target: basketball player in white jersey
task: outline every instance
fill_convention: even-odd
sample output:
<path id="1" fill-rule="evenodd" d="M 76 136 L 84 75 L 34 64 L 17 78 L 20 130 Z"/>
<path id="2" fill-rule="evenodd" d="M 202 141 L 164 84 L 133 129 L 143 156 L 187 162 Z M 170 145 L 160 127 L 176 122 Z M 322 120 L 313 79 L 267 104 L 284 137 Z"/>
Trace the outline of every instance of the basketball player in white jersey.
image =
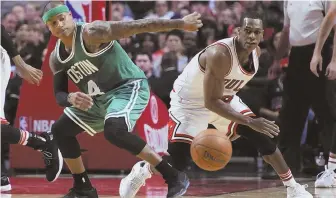
<path id="1" fill-rule="evenodd" d="M 246 106 L 236 94 L 256 73 L 259 65 L 259 61 L 260 49 L 258 45 L 263 36 L 263 23 L 260 17 L 252 13 L 242 18 L 242 24 L 237 37 L 220 40 L 209 46 L 197 54 L 190 62 L 175 82 L 174 87 L 171 93 L 171 107 L 169 110 L 170 117 L 169 126 L 169 139 L 168 152 L 172 160 L 172 166 L 180 171 L 184 171 L 191 159 L 190 152 L 190 145 L 194 137 L 199 133 L 207 128 L 208 124 L 212 124 L 220 131 L 226 133 L 231 140 L 234 140 L 241 136 L 245 138 L 253 144 L 262 155 L 264 159 L 267 163 L 271 164 L 287 188 L 287 198 L 309 198 L 313 196 L 302 186 L 295 181 L 288 167 L 275 143 L 270 139 L 279 134 L 279 128 L 274 123 L 263 118 L 256 118 L 252 111 Z M 141 161 L 134 166 L 131 173 L 121 181 L 119 192 L 122 198 L 133 198 L 148 177 L 149 179 L 154 171 L 146 162 Z"/>
<path id="2" fill-rule="evenodd" d="M 12 59 L 20 76 L 30 83 L 38 85 L 42 78 L 42 71 L 38 70 L 27 64 L 25 62 L 16 50 L 10 37 L 2 24 L 1 26 L 1 34 L 0 57 L 0 122 L 1 126 L 0 130 L 1 136 L 1 143 L 16 144 L 27 146 L 42 152 L 46 170 L 46 179 L 51 182 L 55 181 L 58 177 L 63 167 L 63 159 L 56 144 L 52 141 L 52 137 L 47 133 L 43 133 L 40 135 L 35 133 L 22 130 L 15 128 L 8 123 L 5 118 L 4 112 L 5 94 L 11 71 L 11 64 L 10 59 Z M 11 185 L 7 176 L 1 173 L 1 191 L 7 191 L 11 190 Z"/>

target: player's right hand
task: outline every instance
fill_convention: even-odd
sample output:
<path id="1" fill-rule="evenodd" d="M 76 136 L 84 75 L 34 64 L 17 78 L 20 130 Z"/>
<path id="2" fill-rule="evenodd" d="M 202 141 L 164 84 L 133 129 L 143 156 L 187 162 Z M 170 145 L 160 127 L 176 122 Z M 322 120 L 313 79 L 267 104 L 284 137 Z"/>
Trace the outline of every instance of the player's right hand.
<path id="1" fill-rule="evenodd" d="M 41 80 L 42 80 L 43 73 L 42 71 L 31 66 L 27 64 L 25 64 L 21 67 L 16 67 L 18 75 L 24 79 L 25 80 L 32 84 L 39 85 Z"/>
<path id="2" fill-rule="evenodd" d="M 74 106 L 75 107 L 84 111 L 86 111 L 90 109 L 92 107 L 93 103 L 93 99 L 87 94 L 80 92 L 76 92 L 74 93 L 70 93 L 68 97 L 68 102 Z"/>
<path id="3" fill-rule="evenodd" d="M 274 138 L 274 136 L 278 136 L 279 132 L 280 132 L 279 128 L 275 123 L 274 121 L 270 121 L 264 118 L 254 118 L 256 119 L 252 119 L 248 125 L 248 126 L 256 131 L 264 134 L 270 137 L 270 138 Z"/>
<path id="4" fill-rule="evenodd" d="M 310 63 L 310 69 L 314 75 L 315 74 L 318 77 L 319 76 L 318 72 L 321 71 L 322 71 L 322 58 L 321 54 L 318 54 L 314 53 L 312 59 Z"/>
<path id="5" fill-rule="evenodd" d="M 196 12 L 193 13 L 188 15 L 182 18 L 182 19 L 184 22 L 183 29 L 187 31 L 196 31 L 203 26 L 203 24 L 201 20 L 200 21 L 201 14 L 200 14 Z"/>

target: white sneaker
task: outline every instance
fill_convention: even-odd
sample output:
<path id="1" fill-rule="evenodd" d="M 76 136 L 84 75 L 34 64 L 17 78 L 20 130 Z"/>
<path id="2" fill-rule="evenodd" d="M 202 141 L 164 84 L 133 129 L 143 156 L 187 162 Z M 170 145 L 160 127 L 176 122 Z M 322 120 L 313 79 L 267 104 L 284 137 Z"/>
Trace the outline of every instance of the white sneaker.
<path id="1" fill-rule="evenodd" d="M 149 168 L 150 168 L 150 164 L 144 161 L 140 161 L 133 166 L 132 170 L 129 175 L 122 179 L 120 185 L 119 189 L 119 193 L 121 198 L 134 198 L 137 193 L 142 186 L 145 186 L 145 183 L 146 179 L 151 178 L 152 175 Z"/>
<path id="2" fill-rule="evenodd" d="M 315 187 L 318 188 L 329 188 L 336 187 L 336 175 L 334 171 L 329 169 L 328 170 L 326 165 L 325 167 L 325 171 L 322 172 L 317 175 L 317 178 L 315 182 Z"/>
<path id="3" fill-rule="evenodd" d="M 305 188 L 309 187 L 307 186 L 309 185 L 300 185 L 298 182 L 295 186 L 291 187 L 287 187 L 287 198 L 313 198 L 313 197 L 308 191 L 307 192 Z"/>

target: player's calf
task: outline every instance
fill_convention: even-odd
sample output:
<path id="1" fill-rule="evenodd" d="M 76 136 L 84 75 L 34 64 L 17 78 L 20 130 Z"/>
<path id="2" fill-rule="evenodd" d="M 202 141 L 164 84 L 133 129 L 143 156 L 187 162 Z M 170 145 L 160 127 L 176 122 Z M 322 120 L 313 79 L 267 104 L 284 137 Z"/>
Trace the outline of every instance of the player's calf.
<path id="1" fill-rule="evenodd" d="M 63 159 L 61 153 L 60 153 L 51 133 L 47 132 L 39 134 L 32 132 L 25 131 L 17 129 L 9 125 L 5 125 L 1 124 L 1 135 L 2 141 L 11 144 L 18 144 L 30 147 L 42 153 L 46 169 L 46 177 L 48 181 L 53 182 L 58 178 L 63 166 Z"/>
<path id="2" fill-rule="evenodd" d="M 116 118 L 112 117 L 105 120 L 104 132 L 105 138 L 113 144 L 128 151 L 134 155 L 146 161 L 150 164 L 155 167 L 156 170 L 161 173 L 162 177 L 163 177 L 168 185 L 168 197 L 173 197 L 181 195 L 185 193 L 187 188 L 189 185 L 189 181 L 186 175 L 178 171 L 170 165 L 164 160 L 148 146 L 144 140 L 128 131 L 129 129 L 126 123 L 124 118 Z"/>

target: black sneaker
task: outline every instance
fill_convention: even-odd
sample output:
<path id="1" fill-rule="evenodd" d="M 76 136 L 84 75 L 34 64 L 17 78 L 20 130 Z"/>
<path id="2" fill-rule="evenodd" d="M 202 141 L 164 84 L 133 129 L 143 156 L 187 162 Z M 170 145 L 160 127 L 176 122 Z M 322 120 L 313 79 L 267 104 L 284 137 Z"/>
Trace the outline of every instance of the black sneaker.
<path id="1" fill-rule="evenodd" d="M 168 189 L 167 198 L 173 198 L 184 195 L 186 193 L 187 189 L 188 188 L 190 183 L 188 177 L 185 173 L 181 172 L 178 172 L 178 174 L 175 180 L 174 180 L 167 182 L 168 186 Z"/>
<path id="2" fill-rule="evenodd" d="M 11 189 L 11 185 L 8 177 L 6 176 L 1 176 L 1 192 L 6 191 L 10 191 Z"/>
<path id="3" fill-rule="evenodd" d="M 59 176 L 63 167 L 63 158 L 57 146 L 55 141 L 53 140 L 53 136 L 50 132 L 46 132 L 41 134 L 41 136 L 47 140 L 46 145 L 42 148 L 39 150 L 43 153 L 43 157 L 46 169 L 46 179 L 50 182 L 54 182 Z"/>
<path id="4" fill-rule="evenodd" d="M 94 188 L 88 189 L 90 190 L 85 190 L 81 189 L 71 188 L 68 193 L 69 194 L 67 194 L 62 198 L 98 198 L 98 195 L 96 189 Z"/>

